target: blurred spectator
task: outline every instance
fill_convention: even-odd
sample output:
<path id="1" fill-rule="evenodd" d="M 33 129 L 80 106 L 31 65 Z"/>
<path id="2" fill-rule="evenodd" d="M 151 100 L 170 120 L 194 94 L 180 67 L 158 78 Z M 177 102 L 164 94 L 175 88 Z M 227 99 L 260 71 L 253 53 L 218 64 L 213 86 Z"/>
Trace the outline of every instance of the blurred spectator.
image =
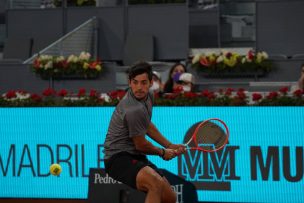
<path id="1" fill-rule="evenodd" d="M 162 93 L 163 91 L 164 86 L 161 80 L 161 76 L 159 72 L 155 71 L 153 71 L 152 80 L 153 80 L 153 84 L 150 89 L 154 91 L 156 93 Z"/>
<path id="2" fill-rule="evenodd" d="M 195 82 L 194 77 L 191 73 L 184 73 L 180 75 L 178 84 L 181 85 L 183 93 L 184 92 L 194 92 L 195 90 L 195 84 L 194 86 Z"/>
<path id="3" fill-rule="evenodd" d="M 299 89 L 302 90 L 304 90 L 304 62 L 301 66 L 300 78 L 299 78 L 297 82 L 290 87 L 290 91 L 293 92 Z"/>
<path id="4" fill-rule="evenodd" d="M 184 65 L 180 63 L 175 63 L 171 68 L 169 72 L 168 78 L 165 84 L 164 89 L 164 93 L 172 93 L 174 88 L 176 88 L 178 85 L 179 78 L 181 74 L 187 72 L 185 65 Z"/>
<path id="5" fill-rule="evenodd" d="M 301 70 L 300 77 L 298 81 L 298 89 L 304 90 L 304 64 L 301 65 Z"/>

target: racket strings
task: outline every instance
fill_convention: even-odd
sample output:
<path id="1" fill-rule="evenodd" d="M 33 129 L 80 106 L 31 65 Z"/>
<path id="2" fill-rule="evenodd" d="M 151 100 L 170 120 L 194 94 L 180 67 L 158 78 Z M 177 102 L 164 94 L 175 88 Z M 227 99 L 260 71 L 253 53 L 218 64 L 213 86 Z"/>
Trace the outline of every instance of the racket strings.
<path id="1" fill-rule="evenodd" d="M 225 126 L 220 122 L 211 120 L 207 122 L 200 126 L 199 125 L 197 131 L 196 129 L 196 134 L 195 138 L 196 146 L 201 148 L 205 150 L 209 150 L 218 149 L 225 145 L 227 141 L 227 136 L 228 132 L 226 131 Z"/>

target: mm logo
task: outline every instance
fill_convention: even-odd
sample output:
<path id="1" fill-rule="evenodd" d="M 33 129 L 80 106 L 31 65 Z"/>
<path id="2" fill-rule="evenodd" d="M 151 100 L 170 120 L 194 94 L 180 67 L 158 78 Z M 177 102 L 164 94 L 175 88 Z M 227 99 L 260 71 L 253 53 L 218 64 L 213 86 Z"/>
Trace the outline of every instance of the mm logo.
<path id="1" fill-rule="evenodd" d="M 224 148 L 216 152 L 204 152 L 196 150 L 189 150 L 183 155 L 178 157 L 178 174 L 186 180 L 192 182 L 198 190 L 231 191 L 231 187 L 230 180 L 240 180 L 240 176 L 237 176 L 236 172 L 235 161 L 235 156 L 236 152 L 239 148 L 239 146 L 233 146 L 227 145 Z M 193 133 L 195 128 L 199 123 L 195 123 L 187 132 L 184 140 L 189 140 Z"/>

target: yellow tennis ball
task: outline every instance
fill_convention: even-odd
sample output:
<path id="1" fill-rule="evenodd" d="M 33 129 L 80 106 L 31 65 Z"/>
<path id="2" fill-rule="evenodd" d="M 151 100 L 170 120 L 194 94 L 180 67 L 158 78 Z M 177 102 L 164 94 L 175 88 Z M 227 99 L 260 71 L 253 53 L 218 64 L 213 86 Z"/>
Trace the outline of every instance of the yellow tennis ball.
<path id="1" fill-rule="evenodd" d="M 57 176 L 61 173 L 62 169 L 60 165 L 56 163 L 55 163 L 51 165 L 50 168 L 50 173 L 55 176 Z"/>

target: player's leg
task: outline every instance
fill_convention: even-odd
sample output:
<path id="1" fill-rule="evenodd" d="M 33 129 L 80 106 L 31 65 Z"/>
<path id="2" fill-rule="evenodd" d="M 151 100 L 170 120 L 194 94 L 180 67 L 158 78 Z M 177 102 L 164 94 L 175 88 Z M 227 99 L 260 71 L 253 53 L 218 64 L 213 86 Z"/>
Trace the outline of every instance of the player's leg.
<path id="1" fill-rule="evenodd" d="M 145 203 L 175 203 L 176 201 L 176 196 L 170 185 L 167 180 L 159 175 L 155 170 L 148 166 L 144 166 L 138 173 L 136 179 L 136 184 L 138 189 L 142 191 L 147 192 Z"/>
<path id="2" fill-rule="evenodd" d="M 146 157 L 140 156 L 140 157 L 128 154 L 129 153 L 122 153 L 117 155 L 111 160 L 105 162 L 106 170 L 109 175 L 113 178 L 128 185 L 133 188 L 138 189 L 147 193 L 146 203 L 175 203 L 176 196 L 175 193 L 166 179 L 162 177 L 161 173 L 154 164 L 148 161 Z"/>
<path id="3" fill-rule="evenodd" d="M 162 177 L 164 181 L 164 185 L 162 194 L 161 198 L 161 202 L 164 203 L 176 203 L 176 199 L 177 199 L 175 191 L 172 189 L 171 185 L 165 177 Z"/>

